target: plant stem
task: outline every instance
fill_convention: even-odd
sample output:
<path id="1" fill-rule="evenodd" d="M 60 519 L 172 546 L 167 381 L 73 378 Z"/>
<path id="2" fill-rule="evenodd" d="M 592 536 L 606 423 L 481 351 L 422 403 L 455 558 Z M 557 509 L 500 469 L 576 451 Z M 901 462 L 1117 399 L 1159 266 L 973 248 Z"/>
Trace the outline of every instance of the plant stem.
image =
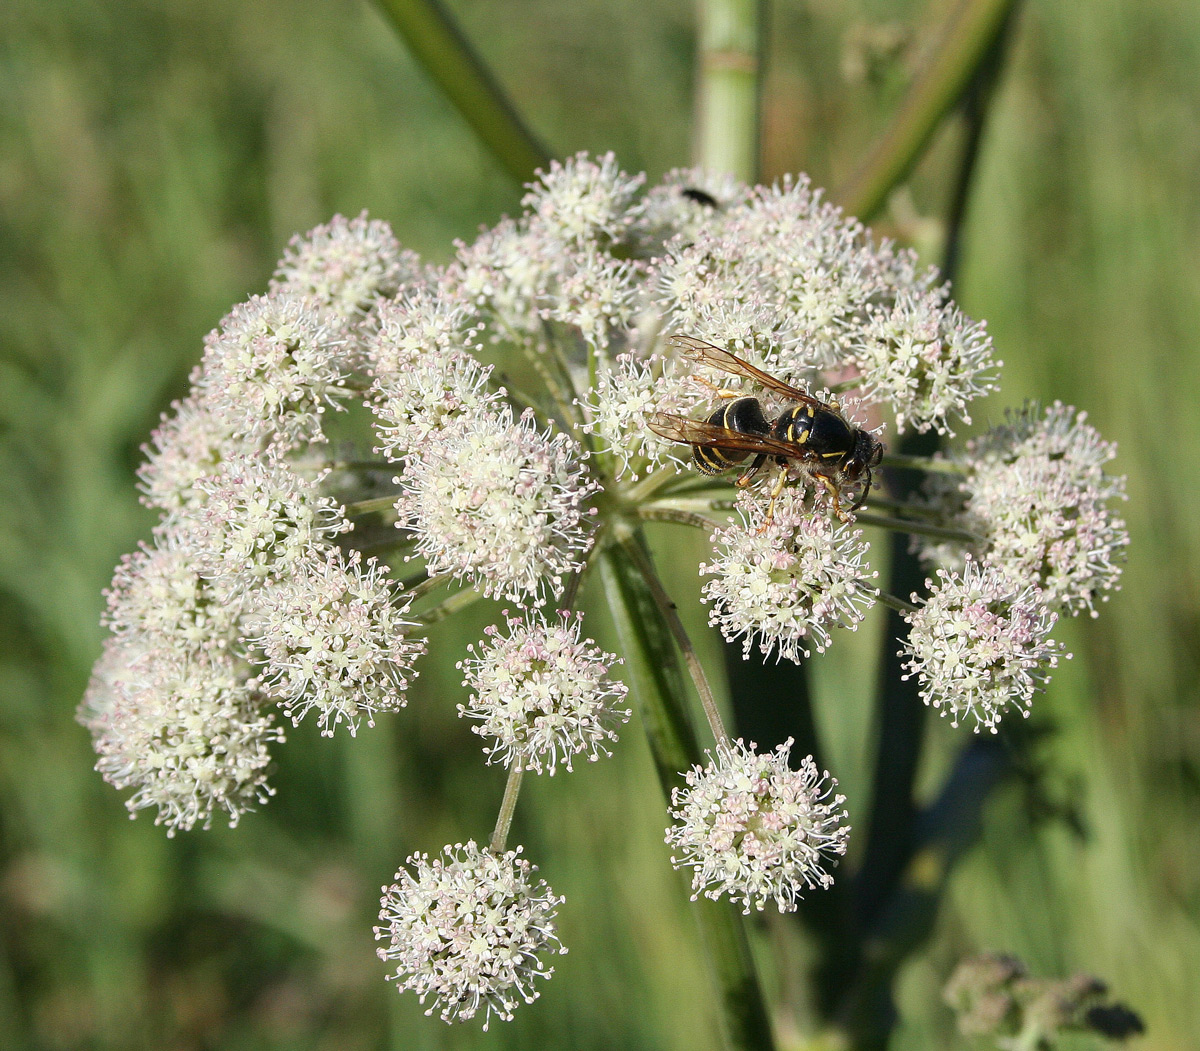
<path id="1" fill-rule="evenodd" d="M 640 531 L 628 530 L 626 543 L 609 544 L 598 554 L 600 568 L 630 683 L 647 735 L 664 795 L 669 799 L 673 788 L 683 785 L 685 769 L 701 762 L 700 750 L 687 711 L 685 688 L 661 606 L 650 593 L 649 583 L 627 556 L 631 545 L 645 545 Z M 715 902 L 702 898 L 692 905 L 719 998 L 725 1046 L 735 1051 L 771 1051 L 775 1046 L 768 1013 L 742 918 L 728 902 Z"/>
<path id="2" fill-rule="evenodd" d="M 519 182 L 528 182 L 536 169 L 548 167 L 550 155 L 523 122 L 512 103 L 472 47 L 440 0 L 378 0 L 379 6 L 389 18 L 418 62 L 429 74 L 506 171 Z"/>
<path id="3" fill-rule="evenodd" d="M 399 494 L 395 493 L 387 496 L 372 498 L 347 504 L 344 509 L 349 518 L 391 509 L 395 504 Z"/>
<path id="4" fill-rule="evenodd" d="M 931 538 L 953 540 L 969 544 L 982 544 L 981 538 L 967 531 L 890 516 L 873 514 L 865 511 L 855 513 L 855 521 L 865 525 L 873 525 L 914 535 L 926 536 Z"/>
<path id="5" fill-rule="evenodd" d="M 700 0 L 698 7 L 700 29 L 696 99 L 694 160 L 697 166 L 714 172 L 731 174 L 744 182 L 753 183 L 758 180 L 759 162 L 763 0 Z"/>
<path id="6" fill-rule="evenodd" d="M 891 190 L 909 174 L 941 120 L 963 96 L 998 36 L 1002 33 L 1007 18 L 1017 0 L 960 0 L 929 50 L 925 64 L 914 79 L 891 122 L 849 182 L 832 195 L 850 214 L 867 221 L 881 208 Z"/>
<path id="7" fill-rule="evenodd" d="M 965 475 L 967 471 L 964 465 L 951 460 L 941 459 L 935 459 L 930 456 L 908 455 L 901 452 L 885 454 L 881 465 L 885 468 L 922 471 L 928 473 L 939 473 Z"/>
<path id="8" fill-rule="evenodd" d="M 662 505 L 650 505 L 639 508 L 638 513 L 639 517 L 648 521 L 653 520 L 664 521 L 691 526 L 710 532 L 719 525 L 715 521 L 697 513 L 679 508 Z"/>
<path id="9" fill-rule="evenodd" d="M 472 588 L 466 588 L 450 596 L 435 606 L 416 616 L 417 621 L 426 626 L 431 626 L 468 607 L 483 597 L 482 592 Z"/>
<path id="10" fill-rule="evenodd" d="M 523 775 L 525 759 L 523 754 L 515 754 L 510 765 L 503 798 L 494 831 L 490 843 L 490 850 L 497 855 L 505 852 L 507 839 L 513 817 Z"/>
<path id="11" fill-rule="evenodd" d="M 718 746 L 723 747 L 728 744 L 728 736 L 702 665 L 678 614 L 676 605 L 670 598 L 658 577 L 649 555 L 632 531 L 618 526 L 617 541 L 643 578 L 685 662 L 700 699 L 705 715 Z"/>

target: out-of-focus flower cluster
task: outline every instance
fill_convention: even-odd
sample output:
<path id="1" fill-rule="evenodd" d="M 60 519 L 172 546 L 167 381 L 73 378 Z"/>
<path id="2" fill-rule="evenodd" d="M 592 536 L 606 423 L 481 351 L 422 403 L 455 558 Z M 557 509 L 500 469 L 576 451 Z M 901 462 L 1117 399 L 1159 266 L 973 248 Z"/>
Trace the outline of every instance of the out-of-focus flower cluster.
<path id="1" fill-rule="evenodd" d="M 426 266 L 378 220 L 337 218 L 291 241 L 267 292 L 235 307 L 208 337 L 189 390 L 154 431 L 139 476 L 145 502 L 162 514 L 151 540 L 121 562 L 108 595 L 109 637 L 79 712 L 94 737 L 100 773 L 174 833 L 224 816 L 231 824 L 273 794 L 265 776 L 285 719 L 351 733 L 404 706 L 431 625 L 478 596 L 504 600 L 512 610 L 460 664 L 469 699 L 457 707 L 516 786 L 523 771 L 550 772 L 605 755 L 629 715 L 615 657 L 586 636 L 574 603 L 594 557 L 656 518 L 704 527 L 715 550 L 701 571 L 712 624 L 744 647 L 798 662 L 831 646 L 835 627 L 855 628 L 879 598 L 908 610 L 907 668 L 928 704 L 992 730 L 1006 709 L 1024 710 L 1063 650 L 1047 637 L 1058 615 L 1089 609 L 1115 585 L 1126 532 L 1108 505 L 1123 489 L 1103 468 L 1114 452 L 1073 409 L 1028 410 L 929 464 L 935 480 L 921 504 L 881 503 L 888 517 L 872 519 L 871 486 L 884 490 L 878 435 L 885 427 L 952 434 L 977 396 L 995 388 L 998 365 L 984 324 L 964 316 L 934 271 L 840 212 L 803 178 L 753 188 L 697 171 L 673 171 L 656 187 L 621 171 L 612 157 L 578 156 L 538 175 L 518 215 L 482 232 L 445 266 Z M 399 987 L 414 989 L 448 1020 L 509 1015 L 547 973 L 539 953 L 555 950 L 553 895 L 504 844 L 499 828 L 492 847 L 447 847 L 440 858 L 417 854 L 386 891 L 381 920 Z M 790 743 L 765 754 L 727 738 L 712 715 L 717 750 L 673 798 L 675 864 L 693 869 L 695 892 L 791 910 L 802 891 L 829 885 L 828 860 L 846 849 L 845 811 L 810 757 L 789 768 Z M 810 430 L 774 433 L 791 455 L 708 442 L 710 461 L 747 468 L 740 491 L 689 466 L 691 434 L 733 395 L 758 400 L 768 427 L 788 408 L 807 404 Z M 856 517 L 916 532 L 939 575 L 924 596 L 881 596 Z M 718 346 L 717 357 L 680 353 L 672 334 Z"/>

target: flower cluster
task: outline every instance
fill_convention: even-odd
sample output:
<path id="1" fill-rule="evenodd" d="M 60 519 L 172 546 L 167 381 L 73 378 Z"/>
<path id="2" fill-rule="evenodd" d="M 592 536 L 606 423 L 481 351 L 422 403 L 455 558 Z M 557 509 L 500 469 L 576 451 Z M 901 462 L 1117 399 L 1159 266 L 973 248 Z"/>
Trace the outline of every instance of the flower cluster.
<path id="1" fill-rule="evenodd" d="M 438 1008 L 443 1021 L 467 1021 L 483 1010 L 485 1031 L 492 1015 L 508 1021 L 520 1000 L 531 1004 L 539 994 L 534 980 L 548 978 L 554 969 L 544 964 L 540 954 L 567 952 L 558 940 L 554 919 L 563 899 L 555 896 L 543 880 L 534 881 L 535 866 L 519 857 L 519 850 L 498 854 L 469 842 L 445 847 L 440 858 L 416 853 L 395 876 L 396 882 L 383 888 L 380 918 L 384 925 L 375 929 L 376 938 L 388 942 L 377 950 L 379 958 L 399 964 L 393 977 L 399 989 L 413 989 L 423 1004 L 431 995 L 435 1001 L 426 1014 Z"/>
<path id="2" fill-rule="evenodd" d="M 1063 647 L 1048 636 L 1057 618 L 1035 583 L 1021 588 L 1001 568 L 969 559 L 961 573 L 938 572 L 939 582 L 927 584 L 931 592 L 916 611 L 904 615 L 911 629 L 904 647 L 907 673 L 917 677 L 923 701 L 951 717 L 954 726 L 967 714 L 975 720 L 975 729 L 987 728 L 995 732 L 1002 713 L 1010 707 L 1027 716 L 1032 697 L 1063 654 Z"/>
<path id="3" fill-rule="evenodd" d="M 493 625 L 486 630 L 489 640 L 478 649 L 468 646 L 473 658 L 459 663 L 465 675 L 463 684 L 473 691 L 471 704 L 459 706 L 459 714 L 481 721 L 472 730 L 493 740 L 487 749 L 489 757 L 541 773 L 544 766 L 552 776 L 560 762 L 570 772 L 574 755 L 582 755 L 593 761 L 608 752 L 603 742 L 617 740 L 612 724 L 627 721 L 631 711 L 615 707 L 629 692 L 624 683 L 607 677 L 610 665 L 618 660 L 581 637 L 581 615 L 571 619 L 563 612 L 557 624 L 550 624 L 538 613 L 523 618 L 508 617 L 508 633 L 504 635 Z"/>
<path id="4" fill-rule="evenodd" d="M 415 853 L 384 896 L 378 933 L 400 989 L 412 989 L 447 1021 L 503 1017 L 536 995 L 560 902 L 505 843 L 522 777 L 604 757 L 630 715 L 615 656 L 586 636 L 574 604 L 601 552 L 621 626 L 634 610 L 626 584 L 640 576 L 646 608 L 680 644 L 717 743 L 707 765 L 694 765 L 672 797 L 674 864 L 692 869 L 695 893 L 790 911 L 803 891 L 830 885 L 829 863 L 847 848 L 844 801 L 811 757 L 790 769 L 790 741 L 764 753 L 730 738 L 640 531 L 648 521 L 703 527 L 715 548 L 700 570 L 711 624 L 744 649 L 800 662 L 832 645 L 835 628 L 855 629 L 877 601 L 907 612 L 906 668 L 927 704 L 992 731 L 1006 711 L 1023 711 L 1064 652 L 1048 635 L 1059 614 L 1089 610 L 1115 586 L 1127 533 L 1109 508 L 1123 484 L 1104 470 L 1115 452 L 1072 408 L 1030 409 L 924 465 L 934 480 L 919 503 L 889 498 L 882 437 L 887 428 L 954 434 L 975 398 L 996 387 L 997 363 L 985 324 L 964 315 L 935 271 L 843 214 L 803 177 L 760 188 L 692 169 L 670 172 L 657 187 L 621 170 L 613 157 L 579 155 L 538 174 L 518 214 L 460 245 L 448 266 L 425 266 L 378 220 L 339 217 L 290 242 L 268 291 L 232 309 L 208 338 L 190 388 L 153 433 L 139 477 L 144 501 L 162 514 L 151 540 L 120 562 L 108 595 L 109 638 L 78 714 L 94 738 L 100 772 L 175 833 L 224 815 L 232 823 L 272 794 L 265 776 L 285 718 L 351 734 L 404 707 L 428 628 L 480 595 L 511 606 L 459 664 L 468 696 L 457 708 L 510 776 L 491 847 L 447 846 L 438 857 Z M 879 591 L 863 525 L 912 532 L 939 573 L 912 602 Z M 650 718 L 675 718 L 683 706 L 639 696 Z M 753 407 L 734 422 L 722 406 Z M 739 468 L 738 486 L 715 476 Z"/>
<path id="5" fill-rule="evenodd" d="M 666 842 L 678 853 L 671 858 L 676 868 L 692 868 L 693 900 L 702 893 L 713 900 L 725 894 L 744 905 L 743 911 L 762 910 L 768 900 L 774 900 L 780 911 L 794 911 L 803 890 L 830 886 L 834 880 L 824 867 L 830 856 L 844 854 L 850 828 L 845 826 L 844 797 L 832 794 L 837 782 L 818 770 L 811 756 L 804 759 L 798 771 L 788 767 L 792 739 L 763 755 L 740 739 L 721 748 L 705 767 L 696 766 L 686 773 L 686 787 L 673 789 L 671 814 L 677 823 L 667 830 Z"/>

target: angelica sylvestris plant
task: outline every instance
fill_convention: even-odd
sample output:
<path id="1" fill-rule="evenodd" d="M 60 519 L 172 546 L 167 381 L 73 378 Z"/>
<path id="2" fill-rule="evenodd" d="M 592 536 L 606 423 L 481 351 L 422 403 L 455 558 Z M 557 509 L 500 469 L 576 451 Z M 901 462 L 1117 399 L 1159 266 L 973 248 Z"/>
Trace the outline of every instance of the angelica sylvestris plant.
<path id="1" fill-rule="evenodd" d="M 151 540 L 119 565 L 108 598 L 109 637 L 79 713 L 94 738 L 100 773 L 172 834 L 223 819 L 232 824 L 272 795 L 266 772 L 288 724 L 312 719 L 323 734 L 367 732 L 381 720 L 403 719 L 408 687 L 441 620 L 483 595 L 499 600 L 497 621 L 462 658 L 458 710 L 481 740 L 481 761 L 505 765 L 510 775 L 492 838 L 413 854 L 384 891 L 377 936 L 397 982 L 448 1021 L 504 1019 L 537 995 L 560 946 L 554 920 L 563 903 L 507 839 L 523 775 L 568 774 L 576 761 L 604 759 L 629 727 L 648 730 L 670 800 L 670 860 L 690 875 L 694 894 L 731 901 L 739 910 L 795 910 L 800 897 L 829 887 L 849 836 L 847 805 L 830 774 L 786 743 L 732 739 L 643 536 L 649 520 L 704 530 L 714 549 L 699 571 L 712 625 L 744 649 L 797 663 L 824 650 L 880 601 L 903 611 L 909 630 L 901 651 L 926 703 L 980 731 L 1027 711 L 1064 650 L 1051 636 L 1057 617 L 1092 611 L 1116 584 L 1127 533 L 1112 507 L 1123 485 L 1105 469 L 1115 452 L 1073 408 L 1025 406 L 1000 425 L 931 460 L 886 456 L 871 482 L 792 435 L 792 455 L 763 457 L 757 476 L 701 473 L 688 446 L 647 426 L 659 414 L 702 422 L 733 396 L 755 398 L 768 422 L 791 406 L 778 387 L 682 353 L 676 336 L 707 342 L 816 399 L 815 406 L 885 444 L 912 430 L 953 435 L 978 395 L 996 388 L 999 368 L 985 324 L 963 315 L 934 271 L 830 205 L 803 177 L 755 188 L 697 171 L 674 171 L 658 186 L 620 171 L 613 157 L 578 156 L 538 175 L 519 215 L 484 231 L 445 267 L 424 266 L 379 220 L 336 218 L 290 244 L 268 291 L 234 308 L 208 338 L 189 393 L 161 421 L 140 474 L 144 500 L 162 513 Z M 923 593 L 889 596 L 877 587 L 867 526 L 911 533 L 930 566 Z M 576 607 L 583 587 L 608 601 L 623 653 L 605 653 Z M 889 497 L 889 470 L 926 471 L 923 494 L 906 502 Z M 672 649 L 688 669 L 706 731 L 667 668 Z M 531 365 L 521 390 L 501 376 L 494 363 L 521 357 Z M 350 450 L 352 424 L 373 426 L 371 441 Z"/>

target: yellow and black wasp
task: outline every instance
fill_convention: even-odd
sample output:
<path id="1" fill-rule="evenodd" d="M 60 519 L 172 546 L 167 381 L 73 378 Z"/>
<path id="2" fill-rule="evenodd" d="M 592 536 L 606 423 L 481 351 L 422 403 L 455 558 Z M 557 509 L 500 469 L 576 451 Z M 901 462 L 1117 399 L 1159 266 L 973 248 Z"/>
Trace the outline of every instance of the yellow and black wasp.
<path id="1" fill-rule="evenodd" d="M 774 420 L 768 420 L 758 398 L 716 388 L 716 395 L 726 401 L 705 421 L 663 412 L 650 413 L 647 426 L 662 438 L 692 445 L 695 464 L 705 474 L 715 474 L 743 463 L 751 454 L 755 457 L 736 482 L 745 487 L 769 458 L 783 468 L 772 489 L 768 523 L 776 500 L 787 479 L 787 464 L 799 464 L 803 473 L 820 483 L 830 495 L 835 514 L 844 520 L 865 501 L 871 485 L 873 468 L 879 465 L 886 447 L 869 432 L 848 422 L 835 401 L 822 401 L 772 376 L 727 351 L 697 339 L 675 335 L 667 340 L 689 360 L 756 382 L 779 397 L 797 403 L 784 409 Z M 844 482 L 863 484 L 848 512 L 841 508 L 840 491 Z"/>

